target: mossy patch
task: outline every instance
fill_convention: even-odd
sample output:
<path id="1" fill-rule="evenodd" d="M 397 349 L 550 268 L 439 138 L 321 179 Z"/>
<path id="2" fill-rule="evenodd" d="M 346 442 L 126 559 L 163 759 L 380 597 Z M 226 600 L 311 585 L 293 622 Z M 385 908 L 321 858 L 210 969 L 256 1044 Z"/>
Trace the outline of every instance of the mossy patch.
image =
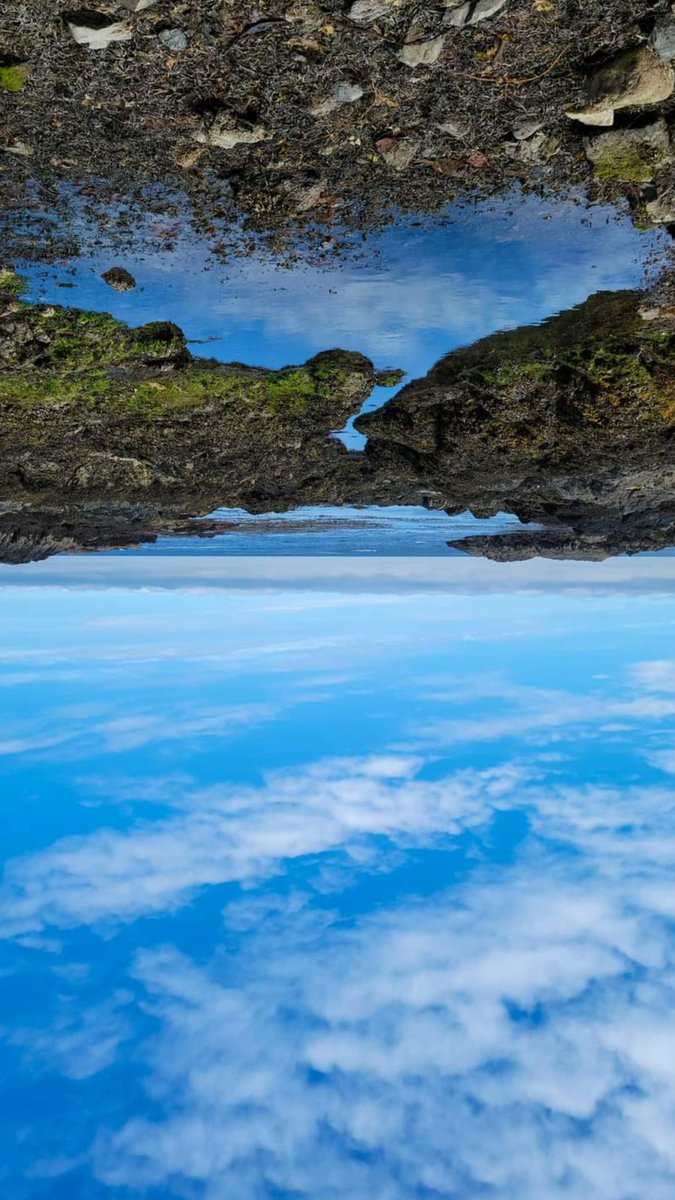
<path id="1" fill-rule="evenodd" d="M 0 292 L 8 293 L 16 297 L 21 296 L 25 291 L 27 287 L 27 282 L 25 278 L 17 273 L 11 268 L 3 267 L 0 266 Z"/>
<path id="2" fill-rule="evenodd" d="M 31 71 L 30 65 L 26 63 L 19 63 L 10 65 L 0 65 L 0 89 L 12 93 L 17 93 L 22 91 L 25 87 L 28 81 Z"/>

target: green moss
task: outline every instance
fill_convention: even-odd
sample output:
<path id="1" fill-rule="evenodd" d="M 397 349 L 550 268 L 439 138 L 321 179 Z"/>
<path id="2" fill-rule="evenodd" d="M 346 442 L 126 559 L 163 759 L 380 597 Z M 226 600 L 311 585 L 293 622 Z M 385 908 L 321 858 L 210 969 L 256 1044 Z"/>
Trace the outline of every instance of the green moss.
<path id="1" fill-rule="evenodd" d="M 0 267 L 0 292 L 10 293 L 18 298 L 27 288 L 27 280 L 10 268 L 6 268 Z"/>
<path id="2" fill-rule="evenodd" d="M 400 369 L 386 369 L 377 373 L 376 378 L 376 384 L 381 387 L 386 388 L 391 388 L 398 385 L 402 381 L 405 376 L 405 372 Z"/>
<path id="3" fill-rule="evenodd" d="M 602 182 L 608 181 L 631 182 L 648 182 L 653 178 L 655 171 L 655 162 L 647 146 L 642 147 L 633 143 L 622 147 L 617 147 L 612 150 L 608 148 L 596 157 L 594 165 L 595 178 Z"/>
<path id="4" fill-rule="evenodd" d="M 0 88 L 8 92 L 17 93 L 24 89 L 28 80 L 30 73 L 30 65 L 25 63 L 20 64 L 0 66 Z"/>

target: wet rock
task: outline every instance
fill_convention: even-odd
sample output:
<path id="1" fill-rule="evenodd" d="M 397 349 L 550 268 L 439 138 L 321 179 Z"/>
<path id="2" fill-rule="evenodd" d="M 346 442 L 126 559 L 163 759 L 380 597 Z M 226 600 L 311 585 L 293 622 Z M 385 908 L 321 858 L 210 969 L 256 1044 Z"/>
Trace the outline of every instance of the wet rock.
<path id="1" fill-rule="evenodd" d="M 166 29 L 159 33 L 159 40 L 166 49 L 174 53 L 181 53 L 188 47 L 188 38 L 184 31 L 177 29 Z"/>
<path id="2" fill-rule="evenodd" d="M 595 73 L 589 84 L 590 105 L 580 110 L 566 110 L 567 116 L 584 124 L 595 126 L 612 126 L 615 112 L 625 108 L 640 108 L 652 106 L 668 99 L 675 88 L 675 71 L 651 46 L 643 46 L 622 53 Z"/>
<path id="3" fill-rule="evenodd" d="M 420 66 L 430 66 L 437 62 L 444 49 L 445 41 L 445 35 L 440 35 L 432 39 L 406 42 L 397 55 L 398 60 L 412 68 Z"/>
<path id="4" fill-rule="evenodd" d="M 403 137 L 402 139 L 380 139 L 375 145 L 383 159 L 389 167 L 396 171 L 403 171 L 409 166 L 419 152 L 420 141 Z"/>
<path id="5" fill-rule="evenodd" d="M 235 118 L 229 113 L 224 111 L 217 113 L 194 135 L 196 141 L 202 144 L 226 149 L 230 149 L 243 144 L 253 144 L 265 140 L 267 136 L 266 130 L 261 125 L 248 125 L 238 124 Z"/>
<path id="6" fill-rule="evenodd" d="M 13 60 L 5 60 L 0 66 L 0 90 L 13 93 L 21 92 L 25 88 L 32 71 L 31 63 Z"/>
<path id="7" fill-rule="evenodd" d="M 343 105 L 355 103 L 363 97 L 364 91 L 360 85 L 347 82 L 340 82 L 334 88 L 330 96 L 312 107 L 311 112 L 316 117 L 327 115 Z"/>
<path id="8" fill-rule="evenodd" d="M 657 21 L 651 37 L 651 43 L 656 53 L 664 60 L 669 61 L 675 59 L 675 19 L 672 17 L 665 17 Z"/>
<path id="9" fill-rule="evenodd" d="M 595 177 L 600 181 L 613 181 L 642 183 L 651 181 L 659 168 L 672 161 L 672 149 L 668 129 L 664 120 L 659 120 L 646 127 L 635 129 L 615 130 L 584 141 L 586 155 L 593 165 Z"/>
<path id="10" fill-rule="evenodd" d="M 111 287 L 120 292 L 127 292 L 136 288 L 136 280 L 131 273 L 124 268 L 120 267 L 112 267 L 102 274 L 102 279 Z"/>
<path id="11" fill-rule="evenodd" d="M 446 24 L 459 27 L 474 25 L 495 15 L 506 6 L 507 0 L 455 0 L 446 0 L 447 13 L 445 19 Z"/>
<path id="12" fill-rule="evenodd" d="M 71 13 L 66 13 L 66 23 L 71 35 L 77 44 L 84 46 L 91 50 L 101 50 L 116 42 L 122 42 L 130 40 L 133 32 L 130 24 L 123 22 L 111 22 L 109 15 L 96 12 L 92 10 L 81 10 Z"/>

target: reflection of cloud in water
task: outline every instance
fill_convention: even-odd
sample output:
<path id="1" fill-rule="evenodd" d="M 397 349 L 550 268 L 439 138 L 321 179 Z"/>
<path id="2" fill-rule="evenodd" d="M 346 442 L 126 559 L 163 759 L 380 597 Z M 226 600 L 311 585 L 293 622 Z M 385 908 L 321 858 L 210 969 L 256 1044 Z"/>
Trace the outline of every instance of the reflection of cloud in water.
<path id="1" fill-rule="evenodd" d="M 363 262 L 356 255 L 316 265 L 302 260 L 281 269 L 269 254 L 258 253 L 223 267 L 209 259 L 206 248 L 187 238 L 177 238 L 175 252 L 118 259 L 138 278 L 139 290 L 122 295 L 113 292 L 97 276 L 111 263 L 102 257 L 76 267 L 76 288 L 67 293 L 68 302 L 109 311 L 133 323 L 161 317 L 177 321 L 193 339 L 216 337 L 221 340 L 197 352 L 273 366 L 301 360 L 333 344 L 367 353 L 383 364 L 391 362 L 417 374 L 425 372 L 444 352 L 498 329 L 539 320 L 583 301 L 593 291 L 639 285 L 644 262 L 655 247 L 666 243 L 663 235 L 638 233 L 630 221 L 618 219 L 611 209 L 599 206 L 590 209 L 567 202 L 551 205 L 535 197 L 515 196 L 503 203 L 485 202 L 456 209 L 448 223 L 431 221 L 426 226 L 408 227 L 403 223 L 367 240 Z M 64 294 L 55 284 L 57 274 L 40 269 L 30 272 L 47 300 L 63 303 Z"/>

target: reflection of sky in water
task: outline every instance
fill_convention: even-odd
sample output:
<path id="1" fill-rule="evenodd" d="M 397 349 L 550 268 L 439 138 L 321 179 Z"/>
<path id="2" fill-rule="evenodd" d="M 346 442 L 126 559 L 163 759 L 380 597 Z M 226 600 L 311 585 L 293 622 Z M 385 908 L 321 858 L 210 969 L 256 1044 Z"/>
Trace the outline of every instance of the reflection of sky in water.
<path id="1" fill-rule="evenodd" d="M 656 247 L 668 244 L 665 235 L 639 233 L 627 219 L 618 220 L 612 208 L 589 208 L 570 202 L 552 205 L 536 198 L 516 195 L 508 202 L 487 202 L 456 209 L 451 222 L 394 226 L 364 243 L 355 238 L 355 257 L 314 265 L 278 266 L 270 255 L 262 253 L 224 267 L 208 259 L 207 249 L 178 231 L 174 251 L 148 256 L 114 256 L 114 264 L 128 267 L 139 281 L 137 291 L 119 295 L 100 279 L 100 273 L 113 264 L 110 255 L 50 268 L 31 267 L 32 297 L 108 311 L 133 324 L 161 318 L 175 320 L 192 339 L 219 339 L 211 344 L 193 346 L 194 352 L 277 368 L 334 346 L 368 353 L 379 367 L 398 366 L 415 376 L 425 373 L 444 353 L 499 329 L 537 321 L 583 301 L 594 291 L 634 286 L 642 281 L 642 263 Z M 55 283 L 76 283 L 66 291 Z"/>
<path id="2" fill-rule="evenodd" d="M 447 587 L 436 595 L 424 582 L 424 563 L 408 565 L 413 592 L 385 580 L 378 591 L 359 589 L 356 564 L 350 589 L 310 589 L 285 586 L 203 591 L 190 573 L 190 590 L 125 589 L 122 580 L 153 560 L 84 560 L 84 571 L 117 573 L 118 587 L 96 590 L 21 586 L 18 570 L 0 572 L 0 692 L 7 699 L 0 743 L 7 866 L 1 907 L 4 1193 L 13 1200 L 225 1200 L 496 1198 L 500 1200 L 670 1200 L 675 1184 L 673 1010 L 675 888 L 673 884 L 675 663 L 667 656 L 673 625 L 671 560 L 550 565 L 547 589 L 536 587 L 542 564 L 444 563 Z M 68 564 L 39 564 L 23 579 L 63 578 Z M 557 591 L 555 581 L 576 577 L 582 588 Z"/>

